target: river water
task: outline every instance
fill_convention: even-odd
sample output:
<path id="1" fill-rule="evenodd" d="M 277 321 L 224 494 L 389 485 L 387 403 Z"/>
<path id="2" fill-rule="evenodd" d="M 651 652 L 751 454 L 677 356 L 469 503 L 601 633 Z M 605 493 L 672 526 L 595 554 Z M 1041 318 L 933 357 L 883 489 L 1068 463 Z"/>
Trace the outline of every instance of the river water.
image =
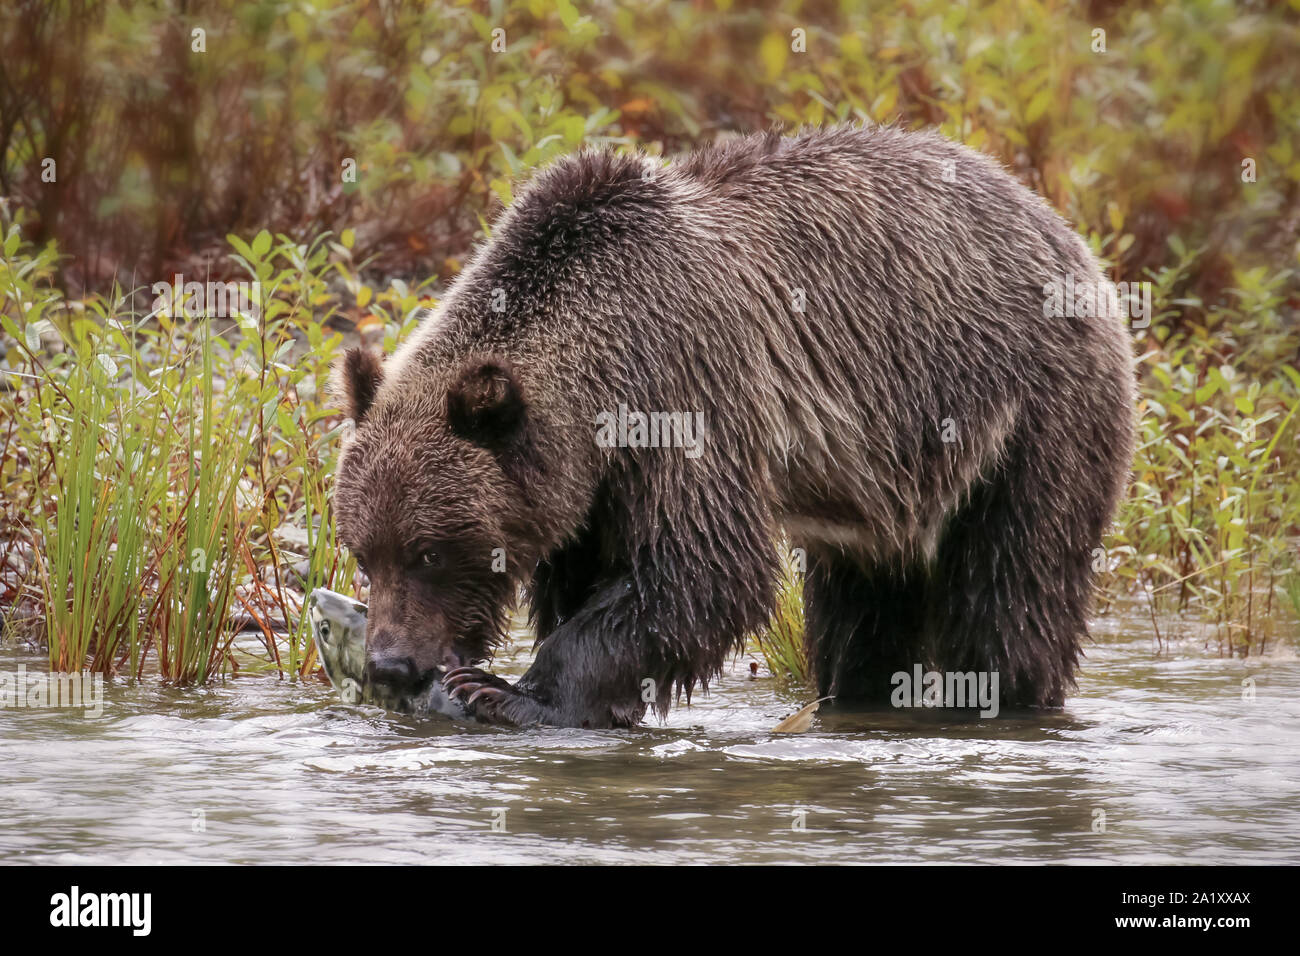
<path id="1" fill-rule="evenodd" d="M 960 721 L 929 710 L 826 714 L 804 735 L 774 735 L 768 730 L 811 697 L 764 678 L 749 680 L 749 658 L 742 658 L 708 695 L 675 710 L 667 722 L 629 731 L 469 728 L 441 718 L 416 719 L 342 704 L 330 687 L 247 676 L 202 690 L 172 690 L 151 682 L 106 684 L 102 717 L 67 709 L 0 708 L 0 862 L 95 863 L 476 863 L 945 862 L 1300 863 L 1300 661 L 1289 647 L 1246 661 L 1219 657 L 1188 640 L 1157 654 L 1139 617 L 1108 616 L 1097 622 L 1077 692 L 1062 713 Z M 0 672 L 43 670 L 43 658 L 10 650 L 0 653 Z M 529 657 L 522 645 L 498 663 L 501 674 L 521 673 Z M 1254 700 L 1242 687 L 1253 677 Z"/>

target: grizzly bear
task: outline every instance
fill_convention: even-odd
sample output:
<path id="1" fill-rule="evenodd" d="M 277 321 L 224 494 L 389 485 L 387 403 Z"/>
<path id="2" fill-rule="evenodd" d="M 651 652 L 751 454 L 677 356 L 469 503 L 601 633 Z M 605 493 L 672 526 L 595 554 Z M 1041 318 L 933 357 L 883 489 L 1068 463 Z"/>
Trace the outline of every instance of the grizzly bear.
<path id="1" fill-rule="evenodd" d="M 805 554 L 806 651 L 821 695 L 869 703 L 889 700 L 892 674 L 916 668 L 995 674 L 1004 707 L 1059 707 L 1073 681 L 1103 532 L 1125 487 L 1133 449 L 1134 380 L 1128 335 L 1093 254 L 1050 207 L 986 157 L 933 133 L 859 127 L 735 138 L 666 164 L 648 155 L 586 152 L 556 161 L 522 190 L 436 308 L 390 359 L 351 349 L 338 369 L 355 431 L 342 453 L 335 484 L 339 534 L 370 578 L 367 677 L 377 683 L 414 689 L 436 679 L 488 723 L 626 727 L 711 679 L 770 617 L 781 570 L 780 541 Z M 488 660 L 521 584 L 525 586 L 538 642 L 533 665 L 514 685 L 476 666 Z M 1095 288 L 1082 307 L 1061 309 L 1060 288 Z"/>

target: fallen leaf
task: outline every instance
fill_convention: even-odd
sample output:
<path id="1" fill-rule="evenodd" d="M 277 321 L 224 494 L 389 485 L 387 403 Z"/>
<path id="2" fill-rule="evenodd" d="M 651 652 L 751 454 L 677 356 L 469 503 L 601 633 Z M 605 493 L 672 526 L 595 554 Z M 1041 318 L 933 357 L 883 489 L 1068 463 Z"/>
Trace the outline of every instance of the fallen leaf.
<path id="1" fill-rule="evenodd" d="M 772 729 L 772 733 L 801 733 L 810 729 L 813 717 L 822 702 L 833 699 L 832 695 L 814 701 L 780 722 Z"/>

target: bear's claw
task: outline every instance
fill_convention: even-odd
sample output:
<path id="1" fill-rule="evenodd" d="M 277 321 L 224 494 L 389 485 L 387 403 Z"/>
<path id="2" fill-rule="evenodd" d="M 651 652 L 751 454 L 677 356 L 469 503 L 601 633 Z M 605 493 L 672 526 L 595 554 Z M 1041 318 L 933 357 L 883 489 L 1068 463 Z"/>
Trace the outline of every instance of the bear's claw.
<path id="1" fill-rule="evenodd" d="M 443 678 L 443 687 L 451 698 L 460 700 L 472 715 L 485 722 L 523 726 L 539 722 L 542 718 L 534 701 L 516 687 L 504 679 L 475 667 L 460 667 L 448 672 Z"/>
<path id="2" fill-rule="evenodd" d="M 444 687 L 449 693 L 457 688 L 473 683 L 477 686 L 487 684 L 506 684 L 503 680 L 479 668 L 466 666 L 454 669 L 443 676 L 442 681 Z"/>
<path id="3" fill-rule="evenodd" d="M 494 700 L 499 700 L 503 697 L 505 692 L 499 688 L 476 685 L 468 685 L 466 689 L 474 688 L 466 700 L 466 706 L 471 707 L 480 699 L 484 698 L 485 696 Z"/>

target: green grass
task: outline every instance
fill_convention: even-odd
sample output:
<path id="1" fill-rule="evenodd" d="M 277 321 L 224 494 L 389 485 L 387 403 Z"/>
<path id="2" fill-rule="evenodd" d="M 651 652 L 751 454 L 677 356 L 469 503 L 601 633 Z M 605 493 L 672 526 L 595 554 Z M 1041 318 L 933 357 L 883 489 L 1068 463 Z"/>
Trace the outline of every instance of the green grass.
<path id="1" fill-rule="evenodd" d="M 772 674 L 788 678 L 800 683 L 808 682 L 810 675 L 803 643 L 804 631 L 803 572 L 795 569 L 792 562 L 788 560 L 784 564 L 782 577 L 779 583 L 775 608 L 767 628 L 755 635 L 755 641 Z"/>
<path id="2" fill-rule="evenodd" d="M 1295 635 L 1297 558 L 1295 542 L 1300 530 L 1300 447 L 1296 440 L 1300 394 L 1300 373 L 1287 361 L 1273 359 L 1273 351 L 1294 353 L 1298 337 L 1286 300 L 1295 278 L 1291 271 L 1242 274 L 1223 302 L 1210 305 L 1175 298 L 1179 275 L 1195 268 L 1195 256 L 1184 254 L 1183 261 L 1155 277 L 1155 298 L 1166 310 L 1203 311 L 1205 317 L 1175 336 L 1157 327 L 1140 357 L 1140 430 L 1133 485 L 1108 539 L 1103 594 L 1139 593 L 1157 615 L 1189 612 L 1214 624 L 1215 643 L 1223 653 L 1242 654 L 1263 650 L 1276 637 Z"/>
<path id="3" fill-rule="evenodd" d="M 302 611 L 303 594 L 314 587 L 351 588 L 356 564 L 336 547 L 328 489 L 342 422 L 320 390 L 342 335 L 325 333 L 316 310 L 328 274 L 349 274 L 349 248 L 323 237 L 307 249 L 262 234 L 250 245 L 233 241 L 240 264 L 271 291 L 256 314 L 219 319 L 202 315 L 135 314 L 124 296 L 87 298 L 70 305 L 50 283 L 55 254 L 23 245 L 16 226 L 9 225 L 0 262 L 0 318 L 11 345 L 7 359 L 17 387 L 0 394 L 0 406 L 9 424 L 0 453 L 6 536 L 28 544 L 34 558 L 23 583 L 5 603 L 36 603 L 53 669 L 159 676 L 178 684 L 202 683 L 239 666 L 230 651 L 236 615 L 254 624 L 264 636 L 266 669 L 297 675 L 315 665 Z M 389 348 L 423 303 L 419 294 L 403 287 L 374 294 L 373 315 L 387 330 Z M 288 555 L 275 536 L 284 522 L 307 530 L 305 554 Z M 291 569 L 301 558 L 305 576 Z"/>

